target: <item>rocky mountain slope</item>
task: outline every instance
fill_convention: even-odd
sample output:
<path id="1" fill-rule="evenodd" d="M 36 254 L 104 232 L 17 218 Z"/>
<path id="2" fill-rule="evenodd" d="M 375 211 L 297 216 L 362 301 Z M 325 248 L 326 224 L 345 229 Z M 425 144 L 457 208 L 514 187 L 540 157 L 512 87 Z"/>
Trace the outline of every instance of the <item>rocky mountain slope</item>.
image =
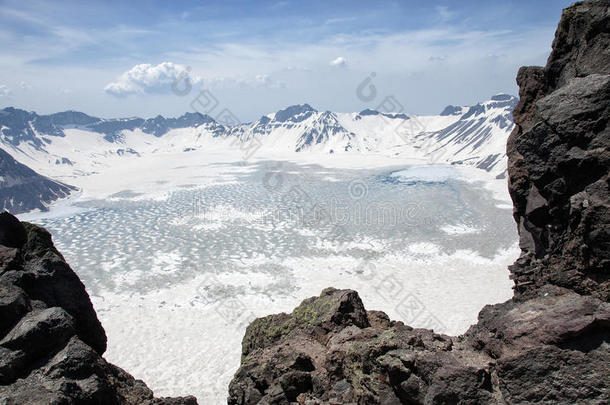
<path id="1" fill-rule="evenodd" d="M 141 381 L 135 379 L 123 370 L 105 361 L 102 356 L 106 348 L 106 335 L 99 321 L 83 284 L 54 247 L 49 232 L 34 225 L 20 222 L 9 213 L 1 213 L 0 218 L 0 403 L 41 405 L 56 404 L 122 404 L 193 405 L 197 403 L 195 397 L 173 398 L 154 398 L 151 390 Z"/>
<path id="2" fill-rule="evenodd" d="M 22 213 L 36 209 L 42 210 L 46 210 L 49 204 L 57 200 L 65 197 L 76 190 L 76 188 L 54 180 L 42 176 L 26 166 L 16 161 L 7 153 L 0 148 L 0 210 L 6 210 L 14 214 Z"/>
<path id="3" fill-rule="evenodd" d="M 459 116 L 459 120 L 444 129 L 430 133 L 425 133 L 418 135 L 418 141 L 423 147 L 427 147 L 426 154 L 435 160 L 455 164 L 469 164 L 481 169 L 492 172 L 496 172 L 503 177 L 506 168 L 505 139 L 502 134 L 511 131 L 513 127 L 512 112 L 517 103 L 517 99 L 512 96 L 501 94 L 492 97 L 488 102 L 478 104 L 465 110 L 452 109 L 452 116 Z M 445 112 L 450 111 L 451 106 L 446 108 Z"/>
<path id="4" fill-rule="evenodd" d="M 508 143 L 508 176 L 520 235 L 523 254 L 509 270 L 515 282 L 515 297 L 505 303 L 487 306 L 479 313 L 479 321 L 460 337 L 452 337 L 390 321 L 384 313 L 365 310 L 355 291 L 328 289 L 298 306 L 291 314 L 273 315 L 255 320 L 248 328 L 242 344 L 242 363 L 230 386 L 228 404 L 366 404 L 583 403 L 600 404 L 610 402 L 610 381 L 608 371 L 610 359 L 610 305 L 608 301 L 610 207 L 610 157 L 608 120 L 610 105 L 610 4 L 609 0 L 592 0 L 574 4 L 563 12 L 546 68 L 528 67 L 519 71 L 520 101 L 515 111 L 515 128 Z M 396 303 L 407 311 L 423 311 L 415 302 Z"/>

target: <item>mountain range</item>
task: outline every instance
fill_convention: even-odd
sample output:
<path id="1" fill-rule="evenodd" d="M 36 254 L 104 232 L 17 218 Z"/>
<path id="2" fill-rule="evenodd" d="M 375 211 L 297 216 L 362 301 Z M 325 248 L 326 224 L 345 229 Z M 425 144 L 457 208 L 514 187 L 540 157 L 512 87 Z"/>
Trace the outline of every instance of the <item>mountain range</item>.
<path id="1" fill-rule="evenodd" d="M 339 154 L 375 154 L 424 163 L 446 163 L 472 166 L 485 170 L 498 177 L 504 177 L 506 172 L 505 143 L 513 127 L 512 111 L 518 101 L 516 97 L 499 93 L 487 101 L 471 106 L 447 106 L 440 114 L 427 116 L 369 109 L 356 113 L 342 113 L 317 110 L 308 104 L 294 105 L 264 116 L 253 122 L 234 125 L 223 124 L 222 120 L 197 112 L 185 114 L 177 118 L 124 118 L 106 119 L 95 117 L 76 111 L 68 111 L 47 115 L 43 115 L 11 107 L 0 110 L 0 147 L 16 161 L 50 177 L 68 177 L 88 175 L 112 164 L 110 158 L 131 159 L 159 153 L 187 153 L 198 151 L 203 153 L 210 148 L 254 149 L 263 156 L 266 151 L 283 154 L 298 153 Z M 56 194 L 58 199 L 73 190 L 42 182 L 48 186 L 44 191 L 33 187 L 29 193 L 20 193 L 21 207 L 44 209 Z M 15 213 L 19 212 L 18 205 L 6 203 L 14 196 L 2 195 L 4 207 Z"/>

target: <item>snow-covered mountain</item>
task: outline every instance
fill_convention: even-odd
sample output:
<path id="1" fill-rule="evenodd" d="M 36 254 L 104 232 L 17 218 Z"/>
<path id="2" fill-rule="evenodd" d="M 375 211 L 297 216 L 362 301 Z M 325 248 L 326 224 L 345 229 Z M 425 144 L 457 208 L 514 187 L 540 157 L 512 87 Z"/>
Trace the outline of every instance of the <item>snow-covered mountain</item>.
<path id="1" fill-rule="evenodd" d="M 449 106 L 440 115 L 458 117 L 456 121 L 443 129 L 430 132 L 426 131 L 416 136 L 418 144 L 425 149 L 426 155 L 436 160 L 450 163 L 471 165 L 484 170 L 505 175 L 507 161 L 505 153 L 507 138 L 513 128 L 512 112 L 518 101 L 516 97 L 503 94 L 493 96 L 490 100 L 468 108 Z"/>
<path id="2" fill-rule="evenodd" d="M 230 134 L 239 138 L 242 143 L 258 138 L 264 147 L 296 152 L 351 153 L 374 153 L 403 157 L 418 157 L 428 162 L 471 165 L 501 176 L 506 169 L 505 144 L 513 126 L 512 112 L 518 101 L 516 97 L 499 93 L 487 101 L 471 106 L 448 106 L 437 116 L 423 116 L 366 109 L 358 113 L 347 113 L 319 112 L 307 104 L 291 106 L 274 114 L 265 115 L 253 123 L 230 128 Z"/>
<path id="3" fill-rule="evenodd" d="M 213 123 L 214 121 L 211 117 L 197 113 L 187 113 L 178 118 L 165 118 L 159 115 L 151 119 L 133 118 L 103 119 L 90 116 L 84 113 L 75 111 L 68 111 L 47 115 L 39 115 L 35 113 L 9 107 L 0 111 L 0 124 L 2 128 L 2 141 L 18 147 L 23 141 L 28 141 L 37 146 L 42 146 L 42 142 L 47 142 L 43 137 L 66 137 L 66 129 L 78 128 L 105 135 L 104 139 L 111 143 L 121 139 L 123 131 L 133 131 L 138 129 L 147 134 L 151 134 L 157 137 L 163 136 L 171 130 L 178 128 L 197 127 L 205 123 Z"/>
<path id="4" fill-rule="evenodd" d="M 45 210 L 50 203 L 57 200 L 65 197 L 77 189 L 73 187 L 40 175 L 24 165 L 19 163 L 8 154 L 4 150 L 0 149 L 0 210 L 6 210 L 14 214 L 18 214 L 36 209 Z"/>
<path id="5" fill-rule="evenodd" d="M 265 151 L 283 154 L 298 153 L 337 154 L 373 154 L 413 160 L 417 159 L 423 163 L 448 163 L 474 166 L 501 176 L 506 170 L 505 144 L 513 125 L 511 112 L 518 100 L 512 96 L 501 94 L 474 106 L 447 106 L 440 115 L 422 116 L 397 112 L 366 109 L 358 113 L 340 113 L 317 110 L 307 104 L 295 105 L 265 116 L 251 123 L 230 126 L 224 125 L 208 115 L 197 113 L 187 113 L 177 118 L 154 117 L 149 119 L 135 118 L 102 119 L 79 112 L 69 111 L 48 115 L 42 115 L 10 107 L 0 110 L 0 146 L 18 161 L 45 175 L 63 179 L 95 173 L 124 160 L 162 153 L 189 153 L 196 151 L 203 153 L 210 149 L 237 148 L 255 150 L 264 156 Z"/>

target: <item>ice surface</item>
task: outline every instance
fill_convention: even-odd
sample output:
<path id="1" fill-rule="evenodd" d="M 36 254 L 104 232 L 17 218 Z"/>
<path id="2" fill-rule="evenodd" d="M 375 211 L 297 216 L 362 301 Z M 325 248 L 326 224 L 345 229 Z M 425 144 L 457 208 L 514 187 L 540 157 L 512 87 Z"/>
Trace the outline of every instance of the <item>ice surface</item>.
<path id="1" fill-rule="evenodd" d="M 450 166 L 444 165 L 424 165 L 412 167 L 392 173 L 392 176 L 400 181 L 412 183 L 415 182 L 443 182 L 448 180 L 448 179 L 457 177 L 458 172 Z"/>
<path id="2" fill-rule="evenodd" d="M 431 327 L 442 333 L 462 333 L 472 324 L 483 305 L 503 301 L 511 297 L 511 284 L 506 266 L 517 257 L 516 234 L 510 210 L 498 208 L 498 201 L 479 182 L 465 181 L 457 170 L 449 166 L 349 168 L 350 164 L 329 168 L 322 165 L 259 160 L 245 165 L 241 162 L 222 166 L 207 164 L 171 168 L 190 175 L 179 178 L 169 169 L 170 191 L 164 183 L 159 186 L 165 192 L 144 192 L 142 187 L 127 188 L 129 182 L 113 174 L 125 188 L 112 191 L 110 199 L 94 198 L 86 192 L 72 207 L 34 215 L 30 219 L 50 229 L 58 248 L 85 283 L 110 340 L 106 358 L 146 381 L 157 395 L 196 395 L 203 404 L 225 404 L 228 383 L 239 364 L 241 339 L 248 323 L 255 317 L 293 309 L 302 299 L 315 295 L 328 286 L 357 289 L 368 309 L 384 310 L 392 317 L 417 327 Z M 197 187 L 198 176 L 206 179 Z"/>

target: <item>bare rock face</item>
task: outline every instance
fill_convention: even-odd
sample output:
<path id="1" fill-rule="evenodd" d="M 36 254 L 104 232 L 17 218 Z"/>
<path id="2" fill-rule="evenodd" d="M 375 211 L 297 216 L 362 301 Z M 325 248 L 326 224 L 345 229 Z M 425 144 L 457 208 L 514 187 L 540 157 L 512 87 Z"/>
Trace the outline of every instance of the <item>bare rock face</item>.
<path id="1" fill-rule="evenodd" d="M 320 405 L 325 404 L 423 404 L 610 403 L 610 313 L 608 277 L 610 268 L 610 195 L 609 188 L 610 154 L 608 120 L 610 113 L 610 0 L 596 0 L 577 3 L 563 11 L 547 67 L 523 67 L 516 78 L 520 86 L 520 101 L 514 112 L 516 127 L 507 143 L 509 184 L 521 241 L 522 255 L 510 269 L 515 285 L 515 298 L 501 304 L 485 306 L 479 315 L 479 321 L 462 336 L 452 337 L 390 321 L 386 314 L 365 310 L 355 291 L 328 289 L 304 302 L 290 314 L 279 314 L 255 320 L 248 328 L 243 341 L 241 365 L 229 387 L 229 405 L 278 404 Z"/>
<path id="2" fill-rule="evenodd" d="M 564 11 L 553 45 L 553 49 L 546 67 L 524 67 L 518 72 L 517 81 L 520 86 L 520 101 L 513 114 L 516 126 L 508 141 L 507 152 L 509 159 L 509 189 L 514 202 L 514 216 L 518 224 L 523 254 L 521 260 L 510 268 L 516 284 L 517 296 L 534 291 L 536 287 L 550 283 L 597 296 L 606 301 L 610 298 L 610 288 L 608 283 L 610 264 L 610 194 L 609 190 L 610 132 L 608 125 L 610 114 L 610 26 L 609 2 L 605 0 L 579 2 Z"/>
<path id="3" fill-rule="evenodd" d="M 1 213 L 0 218 L 0 404 L 122 404 L 193 405 L 197 403 L 195 397 L 175 398 L 154 398 L 151 390 L 141 381 L 135 379 L 123 370 L 105 361 L 102 356 L 106 348 L 106 335 L 99 321 L 83 284 L 54 247 L 49 233 L 43 229 L 27 223 L 23 223 L 8 213 Z"/>

